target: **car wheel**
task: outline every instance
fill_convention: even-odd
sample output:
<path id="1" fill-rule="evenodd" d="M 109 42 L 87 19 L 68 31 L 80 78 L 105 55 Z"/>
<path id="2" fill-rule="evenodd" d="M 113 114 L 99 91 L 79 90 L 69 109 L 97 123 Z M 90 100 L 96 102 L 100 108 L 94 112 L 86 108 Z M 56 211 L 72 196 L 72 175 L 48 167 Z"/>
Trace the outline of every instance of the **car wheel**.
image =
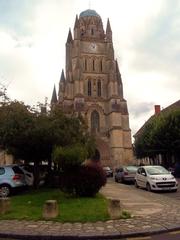
<path id="1" fill-rule="evenodd" d="M 151 188 L 150 184 L 148 183 L 147 182 L 146 187 L 147 191 L 151 192 L 152 191 Z"/>
<path id="2" fill-rule="evenodd" d="M 0 196 L 2 197 L 6 197 L 10 195 L 11 190 L 9 185 L 4 185 L 6 184 L 0 186 Z"/>
<path id="3" fill-rule="evenodd" d="M 139 184 L 138 186 L 136 179 L 135 182 L 135 187 L 138 188 L 139 188 Z"/>
<path id="4" fill-rule="evenodd" d="M 120 179 L 117 179 L 118 183 L 122 183 L 122 181 L 123 183 L 122 178 L 118 178 Z"/>

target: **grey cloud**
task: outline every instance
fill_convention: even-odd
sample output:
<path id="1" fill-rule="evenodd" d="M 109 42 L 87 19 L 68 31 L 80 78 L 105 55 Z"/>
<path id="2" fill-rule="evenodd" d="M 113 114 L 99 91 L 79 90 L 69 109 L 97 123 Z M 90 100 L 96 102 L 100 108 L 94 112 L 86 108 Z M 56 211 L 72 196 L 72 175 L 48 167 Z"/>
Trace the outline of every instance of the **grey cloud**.
<path id="1" fill-rule="evenodd" d="M 129 102 L 129 111 L 130 115 L 136 118 L 140 117 L 145 114 L 152 112 L 152 111 L 154 107 L 155 103 L 151 102 L 139 102 L 132 104 L 134 103 Z"/>
<path id="2" fill-rule="evenodd" d="M 135 71 L 139 70 L 142 71 L 161 71 L 169 75 L 178 76 L 180 75 L 179 61 L 180 57 L 179 38 L 180 40 L 180 21 L 179 23 L 180 10 L 179 1 L 163 1 L 164 4 L 160 14 L 149 23 L 146 31 L 145 38 L 141 39 L 136 38 L 136 39 L 132 47 L 132 51 L 134 51 L 134 55 L 135 57 L 131 64 Z"/>
<path id="3" fill-rule="evenodd" d="M 26 24 L 32 21 L 33 21 L 33 17 L 35 13 L 35 10 L 37 5 L 37 1 L 35 0 L 30 0 L 32 1 L 26 0 L 22 0 L 24 1 L 18 0 L 1 0 L 0 3 L 0 25 L 1 29 L 5 29 L 10 31 L 11 32 L 15 32 L 20 35 L 30 35 L 28 34 L 32 31 L 31 26 L 31 24 Z M 39 0 L 38 3 L 40 2 Z"/>

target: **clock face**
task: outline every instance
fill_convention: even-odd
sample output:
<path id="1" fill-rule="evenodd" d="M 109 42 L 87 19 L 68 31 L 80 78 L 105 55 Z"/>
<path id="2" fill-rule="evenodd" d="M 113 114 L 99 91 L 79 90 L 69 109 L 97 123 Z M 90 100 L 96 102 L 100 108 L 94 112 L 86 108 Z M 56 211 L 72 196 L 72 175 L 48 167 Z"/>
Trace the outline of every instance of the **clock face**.
<path id="1" fill-rule="evenodd" d="M 95 43 L 91 43 L 90 46 L 91 51 L 92 50 L 96 50 L 97 49 L 97 45 Z"/>

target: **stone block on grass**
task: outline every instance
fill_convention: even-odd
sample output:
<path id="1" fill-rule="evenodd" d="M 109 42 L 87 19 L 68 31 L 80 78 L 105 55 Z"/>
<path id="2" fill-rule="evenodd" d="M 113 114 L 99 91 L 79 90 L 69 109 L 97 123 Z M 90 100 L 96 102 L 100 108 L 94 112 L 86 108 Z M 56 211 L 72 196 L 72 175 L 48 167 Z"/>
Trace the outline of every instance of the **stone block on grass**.
<path id="1" fill-rule="evenodd" d="M 10 211 L 10 204 L 11 206 L 10 202 L 10 198 L 0 198 L 0 214 L 4 214 Z"/>
<path id="2" fill-rule="evenodd" d="M 43 208 L 43 218 L 48 219 L 56 218 L 58 216 L 59 212 L 58 205 L 56 200 L 47 200 L 44 205 Z"/>
<path id="3" fill-rule="evenodd" d="M 118 199 L 109 198 L 108 201 L 108 212 L 111 218 L 112 219 L 116 219 L 120 218 L 121 212 L 120 200 Z"/>

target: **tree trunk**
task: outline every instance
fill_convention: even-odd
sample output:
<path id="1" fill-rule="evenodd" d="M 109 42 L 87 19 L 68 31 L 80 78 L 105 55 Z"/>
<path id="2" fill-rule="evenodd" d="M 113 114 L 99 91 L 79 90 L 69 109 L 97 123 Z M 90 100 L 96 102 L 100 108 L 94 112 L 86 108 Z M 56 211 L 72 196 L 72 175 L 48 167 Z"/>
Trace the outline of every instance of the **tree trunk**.
<path id="1" fill-rule="evenodd" d="M 34 161 L 34 188 L 37 189 L 38 189 L 39 185 L 39 161 Z"/>

